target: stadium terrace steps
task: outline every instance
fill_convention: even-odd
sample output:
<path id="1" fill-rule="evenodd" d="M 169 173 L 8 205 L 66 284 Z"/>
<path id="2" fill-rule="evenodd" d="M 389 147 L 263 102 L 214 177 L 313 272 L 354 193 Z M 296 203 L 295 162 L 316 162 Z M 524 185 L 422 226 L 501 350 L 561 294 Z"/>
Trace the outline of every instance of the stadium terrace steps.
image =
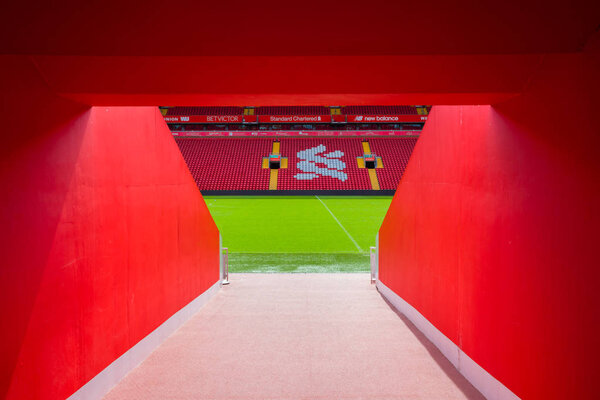
<path id="1" fill-rule="evenodd" d="M 367 172 L 368 172 L 372 190 L 380 190 L 380 186 L 378 181 L 377 174 L 376 170 L 372 169 L 368 169 Z M 362 142 L 363 152 L 366 154 L 372 154 L 369 143 L 368 141 L 364 141 Z M 376 169 L 379 165 L 379 156 L 376 160 L 377 164 Z M 362 166 L 362 168 L 365 168 L 364 161 L 365 160 L 361 160 L 363 161 Z M 357 165 L 361 168 L 361 162 Z"/>
<path id="2" fill-rule="evenodd" d="M 367 142 L 360 138 L 335 138 L 331 137 L 309 138 L 279 138 L 277 142 L 272 138 L 190 138 L 176 137 L 175 139 L 198 186 L 201 191 L 351 191 L 396 190 L 417 138 L 369 138 Z M 377 170 L 370 170 L 360 166 L 360 157 L 373 151 L 378 157 Z M 269 170 L 266 160 L 270 153 L 282 155 L 281 170 Z"/>
<path id="3" fill-rule="evenodd" d="M 371 153 L 370 147 L 368 141 L 363 141 L 362 144 L 363 149 L 364 153 L 369 154 Z"/>
<path id="4" fill-rule="evenodd" d="M 278 177 L 279 169 L 271 169 L 270 171 L 269 190 L 277 190 L 278 184 Z M 274 141 L 272 145 L 272 154 L 276 155 L 280 155 L 280 142 L 276 141 Z M 283 165 L 280 166 L 283 167 Z"/>
<path id="5" fill-rule="evenodd" d="M 269 190 L 277 190 L 278 182 L 278 176 L 279 170 L 277 169 L 271 169 L 270 172 L 269 186 Z"/>
<path id="6" fill-rule="evenodd" d="M 417 107 L 416 109 L 418 114 L 421 115 L 428 115 L 429 111 L 430 110 L 426 107 Z"/>
<path id="7" fill-rule="evenodd" d="M 367 172 L 368 172 L 371 185 L 372 189 L 375 190 L 380 190 L 380 186 L 378 180 L 376 170 L 372 169 L 368 169 Z"/>
<path id="8" fill-rule="evenodd" d="M 275 154 L 279 154 L 280 152 L 280 142 L 276 141 L 274 143 L 273 141 L 272 153 Z"/>

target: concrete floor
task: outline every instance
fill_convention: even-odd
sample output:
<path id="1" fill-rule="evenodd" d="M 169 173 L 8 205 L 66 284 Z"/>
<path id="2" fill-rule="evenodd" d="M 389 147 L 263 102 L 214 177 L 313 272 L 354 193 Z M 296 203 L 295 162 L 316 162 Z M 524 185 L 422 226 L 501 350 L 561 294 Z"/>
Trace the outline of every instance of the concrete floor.
<path id="1" fill-rule="evenodd" d="M 467 382 L 438 350 L 404 318 L 396 313 L 369 282 L 369 274 L 231 274 L 231 284 L 225 287 L 198 313 L 168 339 L 147 359 L 120 382 L 105 398 L 109 400 L 128 399 L 456 399 L 483 399 L 482 395 Z"/>

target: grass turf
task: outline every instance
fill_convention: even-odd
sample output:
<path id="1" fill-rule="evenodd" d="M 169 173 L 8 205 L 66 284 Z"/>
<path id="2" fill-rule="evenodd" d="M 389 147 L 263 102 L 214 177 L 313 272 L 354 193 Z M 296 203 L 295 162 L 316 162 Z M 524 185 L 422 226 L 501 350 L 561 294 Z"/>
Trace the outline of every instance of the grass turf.
<path id="1" fill-rule="evenodd" d="M 224 247 L 228 247 L 230 252 L 230 272 L 369 272 L 369 247 L 375 245 L 375 237 L 391 201 L 391 197 L 386 196 L 205 196 L 206 202 L 222 234 Z"/>

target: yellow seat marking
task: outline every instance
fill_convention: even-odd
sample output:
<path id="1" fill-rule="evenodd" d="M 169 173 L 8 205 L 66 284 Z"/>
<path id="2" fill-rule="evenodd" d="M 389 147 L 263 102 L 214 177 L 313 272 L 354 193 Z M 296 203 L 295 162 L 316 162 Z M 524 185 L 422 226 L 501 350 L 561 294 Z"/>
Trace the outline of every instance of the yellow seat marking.
<path id="1" fill-rule="evenodd" d="M 377 177 L 375 169 L 368 169 L 369 176 L 371 185 L 373 190 L 380 190 L 380 188 Z"/>
<path id="2" fill-rule="evenodd" d="M 371 185 L 373 190 L 380 190 L 380 188 L 377 176 L 375 169 L 368 169 L 369 177 Z M 371 152 L 369 143 L 366 141 L 362 142 L 363 150 L 365 154 L 372 154 Z M 376 162 L 376 168 L 382 168 L 383 164 L 380 157 L 377 157 Z M 365 168 L 364 159 L 359 160 L 359 168 L 361 168 L 361 160 L 362 162 L 362 168 Z"/>
<path id="3" fill-rule="evenodd" d="M 272 169 L 271 168 L 270 173 L 269 190 L 277 190 L 278 172 L 280 170 L 276 169 Z"/>

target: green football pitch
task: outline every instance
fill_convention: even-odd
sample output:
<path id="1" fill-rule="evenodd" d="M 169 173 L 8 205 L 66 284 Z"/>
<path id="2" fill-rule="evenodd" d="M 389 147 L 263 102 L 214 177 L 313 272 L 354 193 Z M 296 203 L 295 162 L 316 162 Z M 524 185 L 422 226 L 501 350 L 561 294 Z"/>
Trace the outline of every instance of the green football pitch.
<path id="1" fill-rule="evenodd" d="M 375 237 L 391 201 L 391 196 L 205 196 L 205 201 L 223 237 L 223 246 L 229 249 L 230 272 L 365 272 L 370 270 L 369 257 L 369 247 L 375 245 Z"/>

